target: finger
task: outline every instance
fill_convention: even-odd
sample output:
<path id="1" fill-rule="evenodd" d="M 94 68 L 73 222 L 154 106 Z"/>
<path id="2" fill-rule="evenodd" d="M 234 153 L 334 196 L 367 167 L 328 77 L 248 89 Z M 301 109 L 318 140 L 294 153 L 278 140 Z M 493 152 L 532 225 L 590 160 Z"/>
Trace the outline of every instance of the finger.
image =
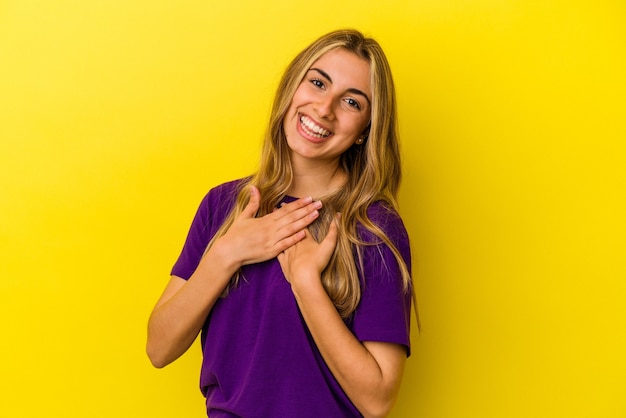
<path id="1" fill-rule="evenodd" d="M 244 208 L 242 212 L 242 216 L 249 218 L 251 218 L 255 216 L 259 208 L 260 204 L 260 193 L 255 186 L 250 186 L 250 194 L 249 201 L 245 208 Z"/>
<path id="2" fill-rule="evenodd" d="M 300 241 L 302 241 L 306 236 L 305 230 L 299 230 L 293 234 L 282 239 L 278 241 L 275 245 L 275 249 L 279 254 L 288 249 Z"/>
<path id="3" fill-rule="evenodd" d="M 291 212 L 284 211 L 275 215 L 276 226 L 279 230 L 285 228 L 287 236 L 298 230 L 306 227 L 319 217 L 319 211 L 322 207 L 322 201 L 315 201 L 296 209 L 290 208 Z"/>
<path id="4" fill-rule="evenodd" d="M 293 215 L 288 217 L 284 217 L 277 222 L 276 223 L 277 229 L 276 231 L 278 240 L 281 240 L 299 232 L 307 229 L 307 227 L 313 223 L 320 215 L 319 211 L 316 208 L 311 211 L 306 211 L 302 217 L 302 213 Z"/>
<path id="5" fill-rule="evenodd" d="M 305 208 L 314 203 L 312 197 L 308 196 L 289 203 L 281 203 L 279 208 L 274 211 L 274 219 L 278 220 L 285 216 L 297 211 Z"/>

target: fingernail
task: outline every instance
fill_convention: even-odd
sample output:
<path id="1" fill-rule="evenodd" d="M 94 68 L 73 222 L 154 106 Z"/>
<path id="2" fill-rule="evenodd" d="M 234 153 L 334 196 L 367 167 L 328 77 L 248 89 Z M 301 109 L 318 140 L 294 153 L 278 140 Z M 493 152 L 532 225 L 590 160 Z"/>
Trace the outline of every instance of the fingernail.
<path id="1" fill-rule="evenodd" d="M 318 209 L 320 209 L 322 207 L 322 203 L 321 201 L 318 201 L 314 202 L 314 207 Z"/>

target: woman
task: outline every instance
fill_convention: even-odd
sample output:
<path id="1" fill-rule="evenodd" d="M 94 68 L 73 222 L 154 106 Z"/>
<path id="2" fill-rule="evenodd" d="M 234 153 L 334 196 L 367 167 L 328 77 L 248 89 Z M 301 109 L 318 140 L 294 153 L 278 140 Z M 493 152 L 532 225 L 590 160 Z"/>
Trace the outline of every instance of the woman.
<path id="1" fill-rule="evenodd" d="M 401 176 L 397 135 L 395 94 L 389 66 L 380 45 L 353 30 L 341 30 L 323 36 L 300 53 L 288 67 L 278 88 L 264 145 L 260 168 L 256 175 L 214 187 L 202 201 L 172 275 L 149 320 L 147 352 L 155 367 L 163 367 L 183 354 L 202 331 L 203 362 L 200 383 L 207 400 L 207 413 L 212 417 L 321 417 L 384 416 L 389 412 L 397 394 L 409 349 L 409 331 L 411 296 L 409 243 L 406 231 L 395 209 L 395 197 Z"/>

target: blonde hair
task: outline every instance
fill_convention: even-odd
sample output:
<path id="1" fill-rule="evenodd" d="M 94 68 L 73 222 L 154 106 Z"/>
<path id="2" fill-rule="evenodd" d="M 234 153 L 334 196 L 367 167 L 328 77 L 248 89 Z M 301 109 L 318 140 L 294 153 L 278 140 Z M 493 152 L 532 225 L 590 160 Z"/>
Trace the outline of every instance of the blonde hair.
<path id="1" fill-rule="evenodd" d="M 217 238 L 222 237 L 249 201 L 249 193 L 246 186 L 253 185 L 259 189 L 262 199 L 257 216 L 263 216 L 272 212 L 285 196 L 293 181 L 293 175 L 286 138 L 283 129 L 283 120 L 296 90 L 313 63 L 330 50 L 342 48 L 366 60 L 370 66 L 372 94 L 370 123 L 366 129 L 367 138 L 363 144 L 351 146 L 341 157 L 340 164 L 348 175 L 346 184 L 338 190 L 321 198 L 324 206 L 319 218 L 308 228 L 317 241 L 324 237 L 337 212 L 341 212 L 337 245 L 331 260 L 322 274 L 322 283 L 341 316 L 346 319 L 354 312 L 360 300 L 361 290 L 354 253 L 356 247 L 357 260 L 362 272 L 361 246 L 384 243 L 390 248 L 399 264 L 405 291 L 410 291 L 410 273 L 398 250 L 383 231 L 367 217 L 367 210 L 374 202 L 381 201 L 396 209 L 396 196 L 401 177 L 395 94 L 393 81 L 389 65 L 382 49 L 376 41 L 354 30 L 338 30 L 322 36 L 296 56 L 287 68 L 279 84 L 271 112 L 269 126 L 265 136 L 260 165 L 258 172 L 242 182 L 235 206 L 209 245 Z M 365 243 L 357 235 L 356 224 L 360 224 L 380 239 L 379 243 Z M 238 273 L 232 280 L 230 286 L 235 286 L 240 278 Z"/>

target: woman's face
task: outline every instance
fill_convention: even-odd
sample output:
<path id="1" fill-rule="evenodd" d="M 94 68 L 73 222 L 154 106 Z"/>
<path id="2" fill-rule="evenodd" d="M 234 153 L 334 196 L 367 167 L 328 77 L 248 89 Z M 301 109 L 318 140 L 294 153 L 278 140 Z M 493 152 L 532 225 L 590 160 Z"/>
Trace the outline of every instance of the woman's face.
<path id="1" fill-rule="evenodd" d="M 370 66 L 368 62 L 355 54 L 344 49 L 338 48 L 328 52 L 314 62 L 297 88 L 283 122 L 283 127 L 291 153 L 292 162 L 297 164 L 298 159 L 313 160 L 324 163 L 338 161 L 339 157 L 361 137 L 370 120 L 371 108 Z"/>

